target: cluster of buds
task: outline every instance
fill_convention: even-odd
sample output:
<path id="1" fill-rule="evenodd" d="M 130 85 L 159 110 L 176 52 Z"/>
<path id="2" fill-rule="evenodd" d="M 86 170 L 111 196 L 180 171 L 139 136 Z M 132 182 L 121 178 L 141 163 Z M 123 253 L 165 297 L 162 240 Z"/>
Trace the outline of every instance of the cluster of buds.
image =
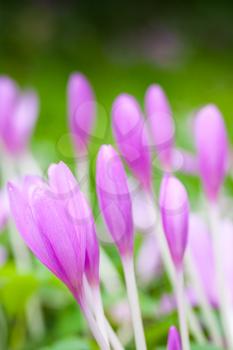
<path id="1" fill-rule="evenodd" d="M 175 144 L 175 129 L 171 108 L 162 88 L 154 84 L 146 91 L 145 102 L 145 119 L 139 104 L 133 96 L 123 94 L 117 97 L 112 106 L 112 129 L 118 151 L 111 145 L 102 145 L 98 151 L 96 167 L 96 192 L 101 216 L 112 242 L 117 248 L 122 263 L 135 342 L 137 350 L 147 349 L 136 280 L 134 262 L 134 240 L 138 221 L 142 223 L 140 229 L 146 233 L 146 223 L 140 218 L 135 216 L 135 192 L 139 191 L 141 197 L 139 217 L 154 215 L 159 219 L 153 221 L 150 230 L 155 239 L 150 241 L 148 253 L 149 265 L 153 263 L 153 251 L 163 261 L 175 293 L 174 306 L 178 309 L 180 335 L 172 324 L 168 334 L 167 350 L 190 350 L 190 334 L 198 342 L 211 342 L 231 349 L 233 342 L 232 324 L 233 316 L 232 298 L 220 291 L 223 282 L 228 286 L 225 276 L 233 266 L 233 260 L 222 265 L 219 256 L 222 251 L 217 232 L 221 220 L 219 194 L 228 167 L 228 141 L 223 119 L 217 107 L 209 105 L 199 110 L 194 120 L 194 133 L 196 152 L 188 156 L 190 167 L 187 172 L 186 152 L 179 151 L 183 160 L 178 170 L 189 174 L 193 168 L 202 181 L 207 207 L 205 211 L 209 227 L 202 222 L 200 211 L 197 216 L 199 224 L 194 225 L 192 209 L 185 187 L 175 174 L 177 150 Z M 70 170 L 63 162 L 49 166 L 47 181 L 38 176 L 27 176 L 21 181 L 7 183 L 11 212 L 21 237 L 36 257 L 59 279 L 66 285 L 78 303 L 100 348 L 105 349 L 123 349 L 121 341 L 115 333 L 105 315 L 101 296 L 100 283 L 102 277 L 100 271 L 100 244 L 97 233 L 99 230 L 90 206 L 89 191 L 84 191 Z M 21 151 L 28 142 L 28 138 L 36 119 L 37 104 L 35 95 L 27 94 L 19 97 L 15 84 L 7 78 L 0 78 L 0 97 L 4 102 L 0 109 L 0 135 L 5 148 L 11 152 Z M 80 156 L 87 154 L 89 144 L 96 118 L 96 105 L 94 93 L 87 79 L 81 74 L 75 73 L 70 78 L 68 84 L 68 105 L 69 123 L 78 160 L 77 169 L 78 173 Z M 162 181 L 159 188 L 155 188 L 153 160 L 154 154 L 158 156 Z M 192 307 L 195 303 L 199 305 L 203 313 L 205 322 L 203 327 Z M 218 325 L 212 309 L 214 303 L 219 309 L 223 332 Z M 190 286 L 196 295 L 192 299 L 186 289 L 186 277 L 194 283 Z M 217 279 L 211 294 L 208 284 L 209 272 Z M 209 261 L 204 261 L 206 255 L 217 267 L 209 266 Z M 144 209 L 148 203 L 152 212 L 150 214 Z M 232 230 L 225 245 L 231 240 Z M 157 200 L 156 192 L 160 192 Z M 135 180 L 138 185 L 135 190 Z"/>

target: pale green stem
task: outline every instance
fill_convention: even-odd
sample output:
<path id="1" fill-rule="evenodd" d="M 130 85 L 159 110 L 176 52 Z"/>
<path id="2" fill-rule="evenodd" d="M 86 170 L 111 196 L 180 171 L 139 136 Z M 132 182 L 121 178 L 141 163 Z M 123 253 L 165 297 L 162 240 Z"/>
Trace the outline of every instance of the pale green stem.
<path id="1" fill-rule="evenodd" d="M 210 228 L 213 239 L 214 254 L 215 260 L 216 278 L 218 297 L 220 316 L 222 322 L 223 328 L 225 335 L 225 339 L 227 344 L 227 348 L 231 350 L 233 349 L 233 310 L 232 305 L 231 296 L 227 287 L 226 288 L 225 280 L 224 271 L 223 271 L 221 250 L 219 248 L 221 245 L 220 241 L 221 239 L 221 226 L 219 220 L 219 214 L 217 206 L 213 204 L 209 204 L 208 208 L 208 212 Z"/>
<path id="2" fill-rule="evenodd" d="M 146 344 L 143 326 L 141 313 L 140 308 L 137 288 L 136 283 L 134 266 L 133 257 L 131 256 L 122 257 L 122 261 L 127 290 L 128 298 L 129 303 L 131 312 L 133 326 L 136 346 L 136 350 L 147 350 Z"/>
<path id="3" fill-rule="evenodd" d="M 183 273 L 182 269 L 178 269 L 177 271 L 176 278 L 176 295 L 178 312 L 179 320 L 180 330 L 182 345 L 182 349 L 185 350 L 190 350 L 190 346 L 189 339 L 187 324 L 186 317 L 186 312 L 184 294 L 184 290 Z"/>

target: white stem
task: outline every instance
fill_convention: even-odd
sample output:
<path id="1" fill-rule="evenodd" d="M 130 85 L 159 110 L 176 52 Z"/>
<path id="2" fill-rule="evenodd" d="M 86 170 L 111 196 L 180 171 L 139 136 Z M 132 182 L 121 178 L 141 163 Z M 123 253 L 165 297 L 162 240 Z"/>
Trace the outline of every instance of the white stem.
<path id="1" fill-rule="evenodd" d="M 101 322 L 102 324 L 102 320 L 104 320 L 105 328 L 106 328 L 109 339 L 110 342 L 114 350 L 124 350 L 122 345 L 121 345 L 120 341 L 115 333 L 106 317 L 105 317 L 103 308 L 102 306 L 102 300 L 98 301 L 98 302 L 101 306 L 102 310 L 99 311 L 102 313 Z M 100 307 L 96 307 L 96 304 L 94 298 L 93 292 L 86 278 L 84 278 L 84 289 L 85 295 L 88 305 L 95 314 L 96 320 L 98 312 L 99 308 Z M 97 297 L 101 299 L 101 297 L 100 292 L 96 293 Z"/>
<path id="2" fill-rule="evenodd" d="M 106 341 L 105 340 L 97 324 L 89 307 L 85 300 L 83 299 L 81 302 L 81 306 L 82 310 L 87 322 L 90 329 L 95 339 L 101 350 L 110 350 L 110 348 Z"/>
<path id="3" fill-rule="evenodd" d="M 109 257 L 102 247 L 100 247 L 100 270 L 101 282 L 102 282 L 105 289 L 109 294 L 114 295 L 118 295 L 122 293 L 123 293 L 124 289 L 122 283 L 119 273 Z"/>
<path id="4" fill-rule="evenodd" d="M 103 305 L 101 296 L 99 286 L 96 286 L 92 288 L 93 301 L 94 305 L 94 311 L 96 320 L 100 330 L 102 333 L 104 337 L 106 342 L 109 345 L 108 337 L 107 334 L 105 318 L 104 313 Z"/>
<path id="5" fill-rule="evenodd" d="M 105 319 L 107 332 L 108 332 L 109 339 L 112 346 L 114 350 L 124 350 L 124 349 L 118 337 L 112 328 L 110 324 L 107 319 Z"/>
<path id="6" fill-rule="evenodd" d="M 165 235 L 163 231 L 162 225 L 155 204 L 156 199 L 154 193 L 153 195 L 153 191 L 150 195 L 151 199 L 154 204 L 154 209 L 158 218 L 157 226 L 155 228 L 153 232 L 155 235 L 160 248 L 161 256 L 165 269 L 166 270 L 172 286 L 175 290 L 176 280 L 176 273 L 172 259 L 169 250 Z M 207 343 L 207 340 L 205 335 L 195 314 L 189 304 L 187 297 L 185 295 L 185 301 L 190 329 L 194 337 L 198 343 L 203 345 Z"/>
<path id="7" fill-rule="evenodd" d="M 199 301 L 201 308 L 202 313 L 205 320 L 206 325 L 209 331 L 211 339 L 214 341 L 215 345 L 220 346 L 218 347 L 223 347 L 223 344 L 221 335 L 217 321 L 214 312 L 213 312 L 210 304 L 203 288 L 201 281 L 196 269 L 192 258 L 190 254 L 189 255 L 187 251 L 185 265 L 186 265 L 191 282 Z"/>
<path id="8" fill-rule="evenodd" d="M 136 345 L 136 349 L 139 350 L 146 350 L 146 343 L 145 339 L 143 326 L 141 314 L 139 303 L 138 293 L 136 284 L 133 257 L 129 256 L 122 258 L 122 261 L 127 290 L 128 295 L 128 299 L 130 307 L 133 325 Z"/>
<path id="9" fill-rule="evenodd" d="M 81 160 L 77 163 L 76 172 L 76 176 L 82 191 L 86 196 L 86 197 L 90 203 L 91 197 L 90 186 L 89 179 L 90 181 L 89 170 L 89 162 L 88 158 Z"/>
<path id="10" fill-rule="evenodd" d="M 213 239 L 213 244 L 215 261 L 216 273 L 217 290 L 218 294 L 218 300 L 220 311 L 220 315 L 225 335 L 225 339 L 227 344 L 227 349 L 233 349 L 233 311 L 232 306 L 231 297 L 225 283 L 224 271 L 223 271 L 221 251 L 219 248 L 220 247 L 221 233 L 221 226 L 219 220 L 219 214 L 217 206 L 213 205 L 214 204 L 209 204 L 208 211 L 210 228 Z"/>
<path id="11" fill-rule="evenodd" d="M 183 277 L 183 273 L 182 269 L 178 269 L 180 270 L 177 270 L 176 281 L 176 295 L 178 311 L 180 329 L 182 345 L 182 349 L 185 350 L 190 350 L 190 346 L 189 339 L 187 324 L 186 319 L 186 314 L 184 298 L 184 288 Z"/>

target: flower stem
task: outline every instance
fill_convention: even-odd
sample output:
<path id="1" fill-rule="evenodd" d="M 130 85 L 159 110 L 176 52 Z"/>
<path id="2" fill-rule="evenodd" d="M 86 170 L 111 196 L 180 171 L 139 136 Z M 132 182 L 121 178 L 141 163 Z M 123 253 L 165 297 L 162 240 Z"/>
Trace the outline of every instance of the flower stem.
<path id="1" fill-rule="evenodd" d="M 94 311 L 96 320 L 100 330 L 102 333 L 104 337 L 106 342 L 109 345 L 108 337 L 107 334 L 105 318 L 104 313 L 103 305 L 101 296 L 99 286 L 94 286 L 92 289 L 93 300 L 94 306 Z"/>
<path id="2" fill-rule="evenodd" d="M 99 321 L 102 325 L 104 321 L 104 329 L 106 329 L 109 340 L 114 350 L 124 350 L 122 345 L 121 345 L 120 341 L 111 326 L 109 322 L 105 317 L 103 308 L 101 295 L 99 291 L 93 294 L 93 290 L 88 283 L 87 279 L 85 277 L 84 279 L 84 291 L 87 302 L 89 307 L 95 314 L 95 316 L 97 321 L 97 323 L 99 318 L 98 313 L 102 313 L 102 315 Z M 96 298 L 100 299 L 96 303 Z M 96 304 L 100 305 L 96 307 Z M 99 323 L 99 327 L 101 328 L 100 325 Z"/>
<path id="3" fill-rule="evenodd" d="M 209 301 L 206 295 L 202 284 L 199 276 L 196 270 L 194 263 L 192 259 L 191 254 L 186 254 L 186 264 L 189 276 L 191 280 L 191 282 L 200 303 L 201 308 L 206 325 L 208 328 L 210 335 L 211 338 L 215 344 L 216 345 L 220 347 L 223 347 L 223 343 L 220 330 L 214 313 L 212 309 Z"/>
<path id="4" fill-rule="evenodd" d="M 136 345 L 136 349 L 139 350 L 146 350 L 146 345 L 143 326 L 140 308 L 139 303 L 138 293 L 136 284 L 134 266 L 133 257 L 129 256 L 124 256 L 122 260 L 123 267 L 127 290 L 128 295 L 128 299 L 131 311 L 133 325 Z"/>
<path id="5" fill-rule="evenodd" d="M 100 330 L 92 313 L 87 303 L 86 302 L 85 298 L 81 298 L 83 299 L 80 301 L 80 305 L 89 327 L 97 343 L 101 350 L 110 350 L 110 348 Z"/>
<path id="6" fill-rule="evenodd" d="M 178 311 L 180 330 L 181 334 L 182 348 L 184 350 L 190 350 L 190 346 L 186 318 L 186 313 L 184 300 L 184 296 L 183 275 L 183 270 L 181 269 L 177 269 L 176 280 L 176 295 Z"/>
<path id="7" fill-rule="evenodd" d="M 162 226 L 161 221 L 158 215 L 158 211 L 155 204 L 156 202 L 156 197 L 152 190 L 148 195 L 153 204 L 156 215 L 158 218 L 157 226 L 155 226 L 153 232 L 155 235 L 158 242 L 161 253 L 161 255 L 165 269 L 170 280 L 173 289 L 175 289 L 176 281 L 176 274 L 174 265 L 171 258 L 168 246 Z M 203 345 L 207 343 L 207 340 L 205 335 L 195 314 L 190 306 L 186 296 L 184 296 L 184 301 L 186 305 L 189 324 L 190 329 L 197 342 Z"/>
<path id="8" fill-rule="evenodd" d="M 227 344 L 227 349 L 233 349 L 233 312 L 232 308 L 231 297 L 228 290 L 225 285 L 225 280 L 223 268 L 222 263 L 222 259 L 221 252 L 219 248 L 220 247 L 221 231 L 219 220 L 219 214 L 217 206 L 211 203 L 208 208 L 208 212 L 210 228 L 213 239 L 214 255 L 215 259 L 216 273 L 217 289 L 218 295 L 218 299 L 220 311 L 220 315 L 225 335 L 225 339 Z"/>

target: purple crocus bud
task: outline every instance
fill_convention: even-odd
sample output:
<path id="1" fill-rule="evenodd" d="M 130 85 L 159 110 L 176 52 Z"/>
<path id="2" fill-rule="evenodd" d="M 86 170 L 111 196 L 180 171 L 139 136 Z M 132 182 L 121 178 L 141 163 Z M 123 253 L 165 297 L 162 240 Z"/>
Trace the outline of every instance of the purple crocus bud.
<path id="1" fill-rule="evenodd" d="M 38 98 L 36 94 L 32 91 L 28 91 L 23 94 L 18 98 L 13 111 L 6 122 L 2 135 L 4 144 L 8 152 L 12 154 L 16 154 L 21 153 L 25 149 L 27 145 L 35 125 L 38 115 Z"/>
<path id="2" fill-rule="evenodd" d="M 184 254 L 186 248 L 188 235 L 189 207 L 188 197 L 185 188 L 179 180 L 172 176 L 166 175 L 163 179 L 161 186 L 160 193 L 160 197 L 159 201 L 164 231 L 168 244 L 173 261 L 177 269 L 181 268 Z"/>
<path id="3" fill-rule="evenodd" d="M 170 169 L 172 165 L 172 160 L 174 140 L 174 133 L 175 129 L 171 111 L 169 103 L 162 88 L 158 85 L 151 85 L 148 89 L 146 93 L 145 100 L 145 104 L 146 112 L 150 127 L 153 143 L 157 152 L 157 154 L 163 166 Z"/>
<path id="4" fill-rule="evenodd" d="M 85 247 L 86 241 L 82 230 L 78 230 L 69 216 L 66 210 L 66 205 L 64 197 L 57 193 L 52 187 L 36 177 L 27 177 L 24 181 L 21 189 L 10 183 L 8 187 L 11 210 L 17 227 L 21 235 L 25 242 L 37 258 L 61 280 L 65 283 L 80 304 L 82 300 L 82 285 L 85 261 Z"/>
<path id="5" fill-rule="evenodd" d="M 18 90 L 15 83 L 9 78 L 5 76 L 0 76 L 0 135 L 2 136 L 6 129 L 6 124 L 8 121 L 12 116 L 17 98 L 18 96 Z"/>
<path id="6" fill-rule="evenodd" d="M 50 185 L 53 191 L 59 195 L 63 199 L 65 210 L 72 223 L 73 223 L 78 234 L 82 233 L 81 236 L 84 236 L 86 240 L 85 271 L 88 280 L 91 286 L 99 284 L 99 248 L 93 216 L 90 207 L 75 178 L 69 168 L 62 162 L 51 165 L 48 171 Z"/>
<path id="7" fill-rule="evenodd" d="M 103 145 L 100 149 L 97 161 L 97 167 L 96 182 L 98 199 L 100 208 L 105 221 L 111 235 L 121 255 L 124 256 L 133 252 L 133 231 L 132 208 L 131 200 L 128 187 L 126 175 L 120 158 L 112 146 Z"/>
<path id="8" fill-rule="evenodd" d="M 70 76 L 68 84 L 68 104 L 69 122 L 71 131 L 73 136 L 73 140 L 75 145 L 77 154 L 82 156 L 86 154 L 88 145 L 95 119 L 96 115 L 96 110 L 95 97 L 92 89 L 88 81 L 83 74 L 75 73 Z"/>
<path id="9" fill-rule="evenodd" d="M 122 94 L 114 102 L 112 110 L 112 125 L 113 131 L 118 147 L 120 151 L 133 173 L 143 186 L 144 188 L 149 189 L 151 185 L 151 178 L 152 174 L 151 167 L 151 159 L 149 149 L 149 144 L 147 132 L 140 108 L 134 97 L 126 94 Z"/>
<path id="10" fill-rule="evenodd" d="M 216 200 L 226 171 L 228 154 L 227 137 L 224 121 L 220 112 L 216 106 L 212 105 L 207 105 L 198 112 L 195 123 L 195 135 L 198 158 L 199 168 L 204 190 L 209 200 L 214 201 Z"/>
<path id="11" fill-rule="evenodd" d="M 169 330 L 168 338 L 167 349 L 168 350 L 182 350 L 180 338 L 180 336 L 175 326 L 172 326 Z"/>

